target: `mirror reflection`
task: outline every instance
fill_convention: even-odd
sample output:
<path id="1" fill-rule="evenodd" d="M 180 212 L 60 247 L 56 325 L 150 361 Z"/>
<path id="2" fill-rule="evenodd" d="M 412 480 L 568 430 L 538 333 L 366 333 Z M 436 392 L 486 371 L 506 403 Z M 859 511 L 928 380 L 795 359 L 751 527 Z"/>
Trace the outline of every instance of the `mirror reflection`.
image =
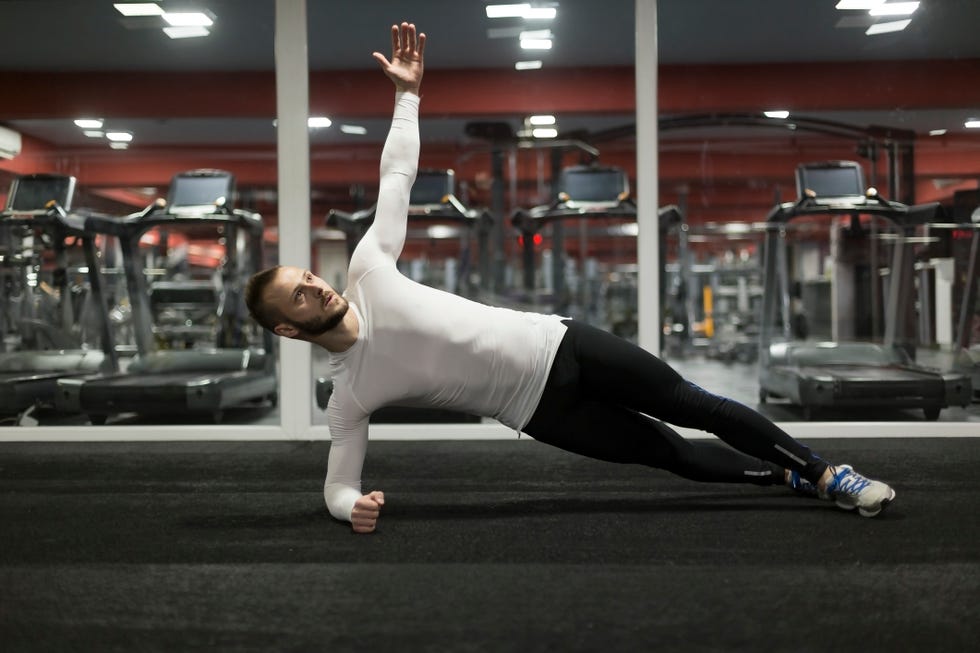
<path id="1" fill-rule="evenodd" d="M 418 2 L 411 18 L 432 35 L 422 109 L 422 168 L 403 265 L 410 277 L 488 303 L 570 315 L 636 340 L 639 292 L 657 292 L 661 302 L 660 353 L 695 382 L 759 408 L 774 420 L 980 420 L 976 398 L 980 334 L 976 257 L 980 140 L 974 130 L 980 103 L 974 77 L 980 48 L 968 27 L 980 17 L 972 2 L 921 2 L 910 16 L 887 20 L 819 1 L 805 20 L 789 2 L 659 1 L 659 217 L 635 216 L 636 174 L 633 1 L 558 1 L 552 22 L 488 18 L 482 3 Z M 0 7 L 3 23 L 23 25 L 0 48 L 0 75 L 13 92 L 0 109 L 0 193 L 4 198 L 4 356 L 22 372 L 32 351 L 43 368 L 53 352 L 74 352 L 77 377 L 123 372 L 150 352 L 242 349 L 271 353 L 246 319 L 227 348 L 235 286 L 249 246 L 218 228 L 185 236 L 157 225 L 141 236 L 132 259 L 140 281 L 128 282 L 119 235 L 90 231 L 77 216 L 98 215 L 124 220 L 170 195 L 175 174 L 197 170 L 225 170 L 236 180 L 228 208 L 261 216 L 264 266 L 277 262 L 278 236 L 294 217 L 278 214 L 276 168 L 274 2 L 200 0 L 214 22 L 208 36 L 172 40 L 151 17 L 124 17 L 111 3 L 9 2 Z M 405 17 L 399 3 L 375 2 L 351 15 L 334 15 L 328 3 L 308 3 L 309 22 L 312 270 L 339 288 L 351 248 L 370 219 L 377 192 L 377 161 L 390 117 L 389 89 L 369 53 L 386 49 L 383 26 Z M 180 414 L 60 408 L 35 387 L 2 416 L 9 423 L 187 423 L 279 423 L 277 403 L 266 392 L 228 407 Z M 21 205 L 13 184 L 40 173 L 75 178 L 71 198 L 45 190 L 73 220 L 35 198 Z M 636 232 L 656 226 L 660 235 L 660 289 L 638 288 Z M 810 400 L 800 387 L 853 384 L 914 369 L 916 378 L 856 391 L 860 399 Z M 832 343 L 883 348 L 884 363 L 874 366 L 840 365 Z M 820 186 L 828 161 L 861 174 L 856 187 Z M 520 33 L 531 28 L 552 34 L 552 50 L 521 50 Z M 397 421 L 467 420 L 467 416 L 392 415 L 380 418 Z M 778 366 L 787 342 L 812 346 Z M 312 378 L 325 379 L 323 362 L 313 351 Z M 153 303 L 169 288 L 173 306 Z M 886 33 L 881 26 L 905 21 L 904 29 Z M 313 423 L 326 423 L 314 400 Z"/>

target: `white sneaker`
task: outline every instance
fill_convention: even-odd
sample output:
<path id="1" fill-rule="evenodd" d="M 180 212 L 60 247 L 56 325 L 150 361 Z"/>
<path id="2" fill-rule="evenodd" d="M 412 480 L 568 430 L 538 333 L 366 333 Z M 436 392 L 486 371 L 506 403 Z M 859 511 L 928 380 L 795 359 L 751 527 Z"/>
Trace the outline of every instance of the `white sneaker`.
<path id="1" fill-rule="evenodd" d="M 857 508 L 860 515 L 866 517 L 874 517 L 895 498 L 896 493 L 890 486 L 882 482 L 869 479 L 856 472 L 847 464 L 830 468 L 833 477 L 828 484 L 824 495 L 835 501 L 838 507 L 847 510 L 852 510 Z"/>

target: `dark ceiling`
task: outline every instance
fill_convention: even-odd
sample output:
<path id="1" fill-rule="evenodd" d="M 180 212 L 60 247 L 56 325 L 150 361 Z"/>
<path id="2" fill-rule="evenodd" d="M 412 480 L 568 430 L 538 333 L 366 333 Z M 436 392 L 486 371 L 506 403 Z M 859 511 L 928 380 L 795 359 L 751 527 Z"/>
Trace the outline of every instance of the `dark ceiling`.
<path id="1" fill-rule="evenodd" d="M 863 28 L 872 20 L 864 12 L 835 10 L 836 0 L 659 0 L 658 5 L 659 34 L 639 37 L 657 38 L 661 64 L 852 61 L 930 59 L 980 59 L 980 0 L 924 0 L 906 31 L 867 37 Z M 174 0 L 163 5 L 205 7 L 216 16 L 212 35 L 203 39 L 169 40 L 158 30 L 123 20 L 108 0 L 0 0 L 0 24 L 5 28 L 0 44 L 0 71 L 242 71 L 275 69 L 275 0 Z M 511 68 L 521 55 L 515 38 L 490 38 L 488 29 L 509 27 L 514 23 L 486 18 L 482 0 L 421 0 L 410 4 L 401 0 L 341 1 L 307 0 L 311 70 L 356 70 L 376 67 L 370 51 L 388 49 L 387 26 L 401 19 L 413 20 L 428 34 L 427 69 Z M 548 69 L 593 66 L 631 66 L 634 62 L 634 0 L 559 0 L 558 15 L 550 27 L 555 37 L 554 49 L 540 57 Z M 179 120 L 133 120 L 142 142 L 165 144 L 234 142 L 245 133 L 253 140 L 273 142 L 276 134 L 266 120 Z M 68 120 L 13 120 L 6 123 L 21 132 L 64 145 L 81 145 L 84 139 Z M 911 114 L 897 110 L 858 117 L 840 113 L 833 118 L 868 124 L 894 124 L 906 128 L 928 128 L 937 118 L 922 110 Z M 431 138 L 439 138 L 435 130 L 461 135 L 461 125 L 449 120 L 425 126 Z M 592 130 L 620 124 L 630 116 L 604 118 L 605 125 L 588 116 Z M 980 107 L 964 107 L 953 116 L 942 116 L 961 122 L 962 114 Z"/>
<path id="2" fill-rule="evenodd" d="M 836 0 L 661 0 L 657 3 L 660 29 L 657 37 L 662 64 L 980 58 L 980 3 L 975 0 L 923 0 L 909 27 L 903 32 L 867 37 L 862 26 L 870 24 L 865 12 L 835 10 Z M 0 3 L 0 23 L 6 27 L 0 45 L 0 70 L 257 70 L 274 68 L 274 0 L 174 0 L 163 5 L 207 7 L 216 17 L 211 37 L 178 41 L 168 39 L 158 30 L 127 25 L 108 0 L 5 0 Z M 514 38 L 488 38 L 488 28 L 510 26 L 506 19 L 490 20 L 484 15 L 482 0 L 422 0 L 408 4 L 402 0 L 341 1 L 307 0 L 310 63 L 312 69 L 357 69 L 374 67 L 370 51 L 387 48 L 385 26 L 403 19 L 414 21 L 431 36 L 427 65 L 438 68 L 509 68 L 520 54 Z M 562 0 L 550 3 L 558 6 L 558 16 L 551 25 L 556 47 L 543 57 L 548 67 L 632 65 L 634 49 L 634 0 Z M 855 27 L 837 27 L 843 18 Z"/>

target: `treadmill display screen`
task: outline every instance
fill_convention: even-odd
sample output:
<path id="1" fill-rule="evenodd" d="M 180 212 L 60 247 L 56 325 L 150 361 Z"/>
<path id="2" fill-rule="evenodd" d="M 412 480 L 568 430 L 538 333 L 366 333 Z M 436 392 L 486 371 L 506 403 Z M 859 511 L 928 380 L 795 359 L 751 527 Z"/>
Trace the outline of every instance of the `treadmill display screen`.
<path id="1" fill-rule="evenodd" d="M 233 179 L 229 173 L 210 175 L 199 175 L 195 174 L 179 175 L 173 177 L 168 204 L 172 207 L 198 206 L 214 205 L 219 198 L 224 198 L 230 203 L 233 190 Z"/>
<path id="2" fill-rule="evenodd" d="M 7 210 L 14 211 L 37 211 L 44 210 L 47 202 L 55 199 L 64 210 L 70 210 L 75 182 L 74 177 L 57 175 L 30 175 L 15 179 L 12 184 L 7 203 Z"/>
<path id="3" fill-rule="evenodd" d="M 815 193 L 817 198 L 833 197 L 837 198 L 856 197 L 864 197 L 865 191 L 862 171 L 859 165 L 851 162 L 805 165 L 799 167 L 797 173 L 798 197 L 803 197 L 806 190 L 811 190 Z"/>
<path id="4" fill-rule="evenodd" d="M 454 193 L 454 172 L 450 170 L 444 171 L 420 171 L 417 175 L 416 180 L 411 190 L 410 205 L 417 206 L 440 204 L 445 196 Z"/>
<path id="5" fill-rule="evenodd" d="M 628 181 L 624 172 L 617 168 L 569 168 L 562 171 L 558 190 L 567 194 L 572 201 L 587 202 L 616 202 L 621 194 L 629 190 Z"/>

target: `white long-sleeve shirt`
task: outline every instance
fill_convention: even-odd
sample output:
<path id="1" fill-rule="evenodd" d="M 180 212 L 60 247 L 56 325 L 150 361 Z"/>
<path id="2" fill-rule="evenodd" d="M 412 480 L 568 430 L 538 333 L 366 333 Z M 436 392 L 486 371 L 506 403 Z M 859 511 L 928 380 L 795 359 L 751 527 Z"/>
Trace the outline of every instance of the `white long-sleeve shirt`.
<path id="1" fill-rule="evenodd" d="M 417 171 L 419 151 L 418 115 L 419 97 L 410 93 L 397 93 L 392 125 L 381 158 L 381 179 L 375 219 L 353 253 L 348 272 L 348 287 L 344 294 L 360 325 L 357 340 L 347 351 L 328 355 L 334 386 L 327 410 L 331 444 L 323 496 L 333 517 L 349 521 L 354 502 L 361 496 L 361 474 L 367 446 L 369 417 L 374 410 L 391 404 L 442 408 L 494 418 L 519 432 L 530 419 L 543 392 L 554 356 L 566 328 L 559 317 L 488 306 L 411 281 L 397 270 L 396 262 L 405 241 L 410 190 Z"/>

